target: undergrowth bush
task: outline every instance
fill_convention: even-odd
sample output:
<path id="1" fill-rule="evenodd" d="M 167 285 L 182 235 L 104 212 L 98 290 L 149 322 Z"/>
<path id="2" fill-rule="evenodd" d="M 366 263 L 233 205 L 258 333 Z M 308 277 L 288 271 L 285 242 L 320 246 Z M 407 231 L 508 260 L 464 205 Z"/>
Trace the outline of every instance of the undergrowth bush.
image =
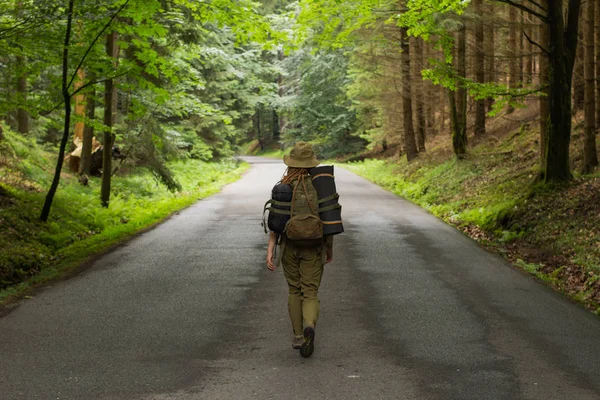
<path id="1" fill-rule="evenodd" d="M 169 164 L 169 169 L 181 187 L 181 192 L 172 192 L 156 180 L 148 169 L 139 169 L 133 174 L 113 177 L 110 207 L 102 208 L 100 201 L 101 178 L 90 177 L 88 186 L 82 186 L 76 177 L 64 172 L 53 206 L 49 221 L 45 224 L 38 221 L 46 191 L 51 180 L 55 155 L 38 146 L 34 140 L 8 133 L 7 143 L 0 154 L 3 160 L 3 172 L 0 176 L 0 277 L 0 289 L 25 280 L 55 266 L 77 261 L 86 256 L 161 220 L 175 211 L 190 205 L 200 199 L 218 191 L 221 186 L 238 178 L 245 167 L 234 160 L 213 163 L 196 160 L 181 160 Z"/>

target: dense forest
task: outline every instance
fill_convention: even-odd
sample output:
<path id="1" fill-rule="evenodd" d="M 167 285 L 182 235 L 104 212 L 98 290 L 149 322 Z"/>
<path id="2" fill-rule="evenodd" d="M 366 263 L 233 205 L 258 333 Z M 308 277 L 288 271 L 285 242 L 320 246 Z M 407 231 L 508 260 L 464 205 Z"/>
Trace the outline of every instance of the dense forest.
<path id="1" fill-rule="evenodd" d="M 101 214 L 62 235 L 55 226 L 64 215 L 53 216 L 53 201 L 61 196 L 61 181 L 84 188 L 86 202 L 92 201 L 95 208 L 115 208 L 113 201 L 132 197 L 129 180 L 146 173 L 159 184 L 144 192 L 188 193 L 181 171 L 200 165 L 212 170 L 211 182 L 239 167 L 226 161 L 236 154 L 287 148 L 300 139 L 314 143 L 322 158 L 346 161 L 379 157 L 411 163 L 431 159 L 432 151 L 450 153 L 456 162 L 467 161 L 476 144 L 487 143 L 486 152 L 501 154 L 518 151 L 488 144 L 505 134 L 529 132 L 534 147 L 521 152 L 531 161 L 525 174 L 530 182 L 545 185 L 571 181 L 575 177 L 593 177 L 598 164 L 597 132 L 600 121 L 600 5 L 597 1 L 563 0 L 382 1 L 378 0 L 237 1 L 145 0 L 0 0 L 0 206 L 6 210 L 27 204 L 28 214 L 0 214 L 1 244 L 14 249 L 0 257 L 0 286 L 7 286 L 40 272 L 59 249 L 104 229 Z M 65 189 L 61 211 L 81 190 Z M 130 218 L 112 214 L 117 224 Z M 28 237 L 47 237 L 30 243 Z M 17 228 L 26 219 L 26 228 Z"/>

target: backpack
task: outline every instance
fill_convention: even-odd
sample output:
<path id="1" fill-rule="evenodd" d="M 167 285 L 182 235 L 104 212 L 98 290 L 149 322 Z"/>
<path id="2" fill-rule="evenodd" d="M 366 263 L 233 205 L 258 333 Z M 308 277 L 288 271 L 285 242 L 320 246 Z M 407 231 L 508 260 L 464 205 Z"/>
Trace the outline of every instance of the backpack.
<path id="1" fill-rule="evenodd" d="M 303 241 L 308 243 L 312 241 L 321 240 L 323 237 L 323 224 L 319 215 L 319 202 L 317 192 L 314 186 L 310 175 L 303 175 L 296 180 L 292 185 L 293 190 L 290 213 L 291 217 L 287 223 L 285 229 L 285 233 L 288 239 L 294 241 Z"/>

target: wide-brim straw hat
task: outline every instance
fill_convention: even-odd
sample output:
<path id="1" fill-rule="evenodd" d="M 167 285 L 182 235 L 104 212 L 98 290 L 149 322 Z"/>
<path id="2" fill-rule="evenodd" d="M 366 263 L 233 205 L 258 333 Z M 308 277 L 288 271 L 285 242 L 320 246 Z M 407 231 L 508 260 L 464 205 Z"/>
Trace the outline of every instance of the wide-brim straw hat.
<path id="1" fill-rule="evenodd" d="M 313 147 L 310 143 L 302 142 L 297 142 L 289 155 L 284 155 L 284 162 L 288 167 L 299 168 L 312 168 L 317 166 L 321 163 L 317 159 L 314 152 Z"/>

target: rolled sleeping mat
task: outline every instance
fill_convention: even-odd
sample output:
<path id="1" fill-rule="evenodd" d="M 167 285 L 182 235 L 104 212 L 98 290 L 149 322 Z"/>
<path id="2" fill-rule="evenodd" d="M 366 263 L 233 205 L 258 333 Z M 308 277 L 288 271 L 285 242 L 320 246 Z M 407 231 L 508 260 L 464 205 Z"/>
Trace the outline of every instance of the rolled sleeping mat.
<path id="1" fill-rule="evenodd" d="M 286 225 L 290 218 L 291 210 L 291 204 L 293 193 L 292 185 L 286 184 L 279 184 L 272 188 L 272 194 L 271 199 L 264 208 L 269 211 L 268 220 L 268 229 L 279 234 L 283 233 Z"/>
<path id="2" fill-rule="evenodd" d="M 310 169 L 309 173 L 311 175 L 313 184 L 317 192 L 319 203 L 319 212 L 323 225 L 324 235 L 335 235 L 344 232 L 341 214 L 341 206 L 339 203 L 339 195 L 337 194 L 334 175 L 334 166 L 322 166 Z"/>

